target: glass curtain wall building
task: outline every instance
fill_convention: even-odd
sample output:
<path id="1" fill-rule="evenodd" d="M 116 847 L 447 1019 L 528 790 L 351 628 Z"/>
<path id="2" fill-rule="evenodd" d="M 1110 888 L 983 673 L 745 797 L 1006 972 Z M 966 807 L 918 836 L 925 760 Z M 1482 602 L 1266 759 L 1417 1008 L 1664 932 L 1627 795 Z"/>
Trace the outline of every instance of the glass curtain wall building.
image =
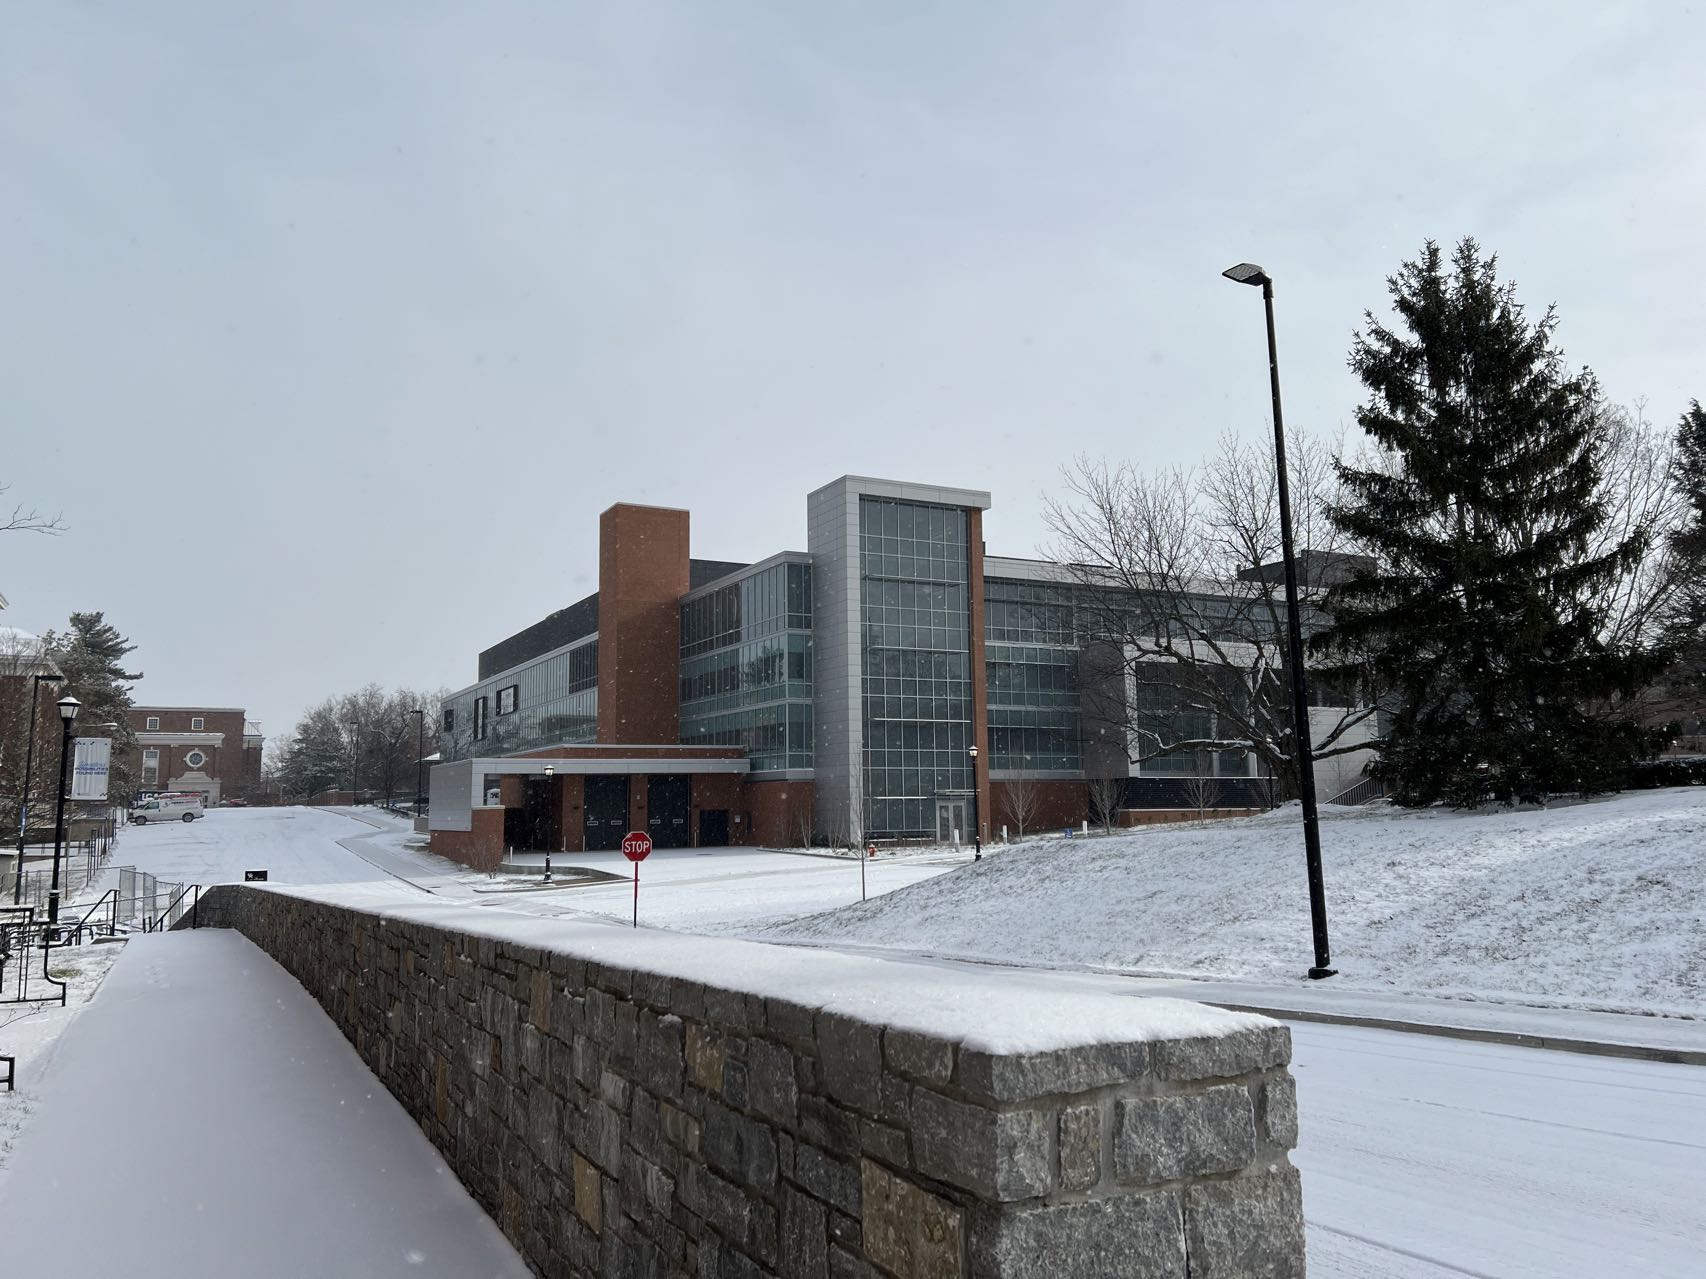
<path id="1" fill-rule="evenodd" d="M 813 761 L 812 565 L 805 556 L 785 555 L 749 569 L 732 579 L 690 593 L 681 604 L 680 741 L 688 745 L 731 745 L 745 748 L 753 774 L 811 769 Z"/>
<path id="2" fill-rule="evenodd" d="M 965 509 L 864 496 L 859 510 L 866 835 L 877 838 L 932 832 L 938 828 L 938 800 L 971 794 L 972 697 L 967 522 Z"/>
<path id="3" fill-rule="evenodd" d="M 554 745 L 590 743 L 596 739 L 598 642 L 596 634 L 567 647 L 541 656 L 444 698 L 441 753 L 445 760 L 506 754 Z"/>

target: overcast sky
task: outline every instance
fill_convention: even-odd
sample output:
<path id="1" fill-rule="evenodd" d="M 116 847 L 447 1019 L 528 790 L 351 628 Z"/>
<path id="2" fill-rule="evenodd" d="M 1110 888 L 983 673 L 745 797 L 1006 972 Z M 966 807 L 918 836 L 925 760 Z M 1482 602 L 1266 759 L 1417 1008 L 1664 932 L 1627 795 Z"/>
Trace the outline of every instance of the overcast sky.
<path id="1" fill-rule="evenodd" d="M 1588 4 L 801 4 L 74 3 L 6 0 L 0 54 L 0 476 L 14 500 L 64 513 L 63 536 L 0 538 L 4 622 L 37 631 L 97 608 L 138 643 L 139 701 L 243 706 L 276 737 L 314 700 L 373 681 L 435 688 L 471 682 L 477 651 L 594 588 L 597 512 L 618 499 L 691 508 L 694 554 L 743 560 L 805 545 L 805 493 L 844 472 L 991 489 L 990 551 L 1034 553 L 1042 498 L 1071 454 L 1191 464 L 1226 430 L 1261 436 L 1268 424 L 1260 296 L 1219 279 L 1222 267 L 1249 258 L 1275 274 L 1288 426 L 1338 432 L 1360 398 L 1344 357 L 1362 308 L 1384 306 L 1384 278 L 1428 239 L 1477 235 L 1535 308 L 1556 301 L 1566 353 L 1667 424 L 1706 387 L 1706 286 L 1698 268 L 1706 222 L 1706 19 L 1699 6 Z"/>

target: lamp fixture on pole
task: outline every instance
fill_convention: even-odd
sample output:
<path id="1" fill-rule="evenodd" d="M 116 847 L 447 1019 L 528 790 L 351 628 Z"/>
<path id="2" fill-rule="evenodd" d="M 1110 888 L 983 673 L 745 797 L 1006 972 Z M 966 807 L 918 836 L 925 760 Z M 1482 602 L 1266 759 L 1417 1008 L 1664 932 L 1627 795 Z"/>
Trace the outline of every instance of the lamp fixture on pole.
<path id="1" fill-rule="evenodd" d="M 56 811 L 54 853 L 52 862 L 48 918 L 48 937 L 52 937 L 57 927 L 60 892 L 60 871 L 63 843 L 67 779 L 72 747 L 72 726 L 82 705 L 75 697 L 68 695 L 58 701 L 57 706 L 62 722 L 62 735 L 58 795 Z"/>
<path id="2" fill-rule="evenodd" d="M 975 743 L 969 747 L 968 753 L 971 765 L 971 822 L 974 838 L 974 860 L 981 860 L 981 826 L 979 810 L 979 795 L 977 766 L 979 750 Z"/>
<path id="3" fill-rule="evenodd" d="M 1277 491 L 1281 531 L 1293 708 L 1293 740 L 1298 769 L 1298 787 L 1303 813 L 1307 871 L 1315 962 L 1307 976 L 1317 979 L 1334 975 L 1326 914 L 1312 754 L 1313 748 L 1308 716 L 1308 699 L 1279 382 L 1273 303 L 1273 281 L 1263 268 L 1252 263 L 1241 263 L 1221 273 L 1231 281 L 1261 288 L 1265 311 L 1274 432 Z"/>

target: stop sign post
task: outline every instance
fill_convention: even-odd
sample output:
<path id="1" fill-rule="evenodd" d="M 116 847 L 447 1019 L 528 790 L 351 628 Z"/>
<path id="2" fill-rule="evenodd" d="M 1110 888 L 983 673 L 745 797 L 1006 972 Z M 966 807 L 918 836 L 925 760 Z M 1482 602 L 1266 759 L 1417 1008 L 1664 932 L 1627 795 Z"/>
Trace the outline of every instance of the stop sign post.
<path id="1" fill-rule="evenodd" d="M 634 865 L 634 905 L 633 926 L 637 928 L 638 895 L 639 883 L 639 865 L 652 851 L 652 841 L 649 835 L 642 831 L 631 831 L 624 838 L 621 844 L 621 851 Z"/>

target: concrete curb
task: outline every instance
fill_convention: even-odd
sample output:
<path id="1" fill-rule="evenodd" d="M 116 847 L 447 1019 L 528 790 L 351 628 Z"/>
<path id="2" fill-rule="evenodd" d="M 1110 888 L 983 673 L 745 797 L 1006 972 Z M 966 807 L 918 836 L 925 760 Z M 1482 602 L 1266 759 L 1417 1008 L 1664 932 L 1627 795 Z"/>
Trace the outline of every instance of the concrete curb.
<path id="1" fill-rule="evenodd" d="M 1706 1050 L 1675 1049 L 1646 1045 L 1601 1041 L 1482 1028 L 1457 1026 L 1317 1011 L 1268 1007 L 1203 999 L 1198 1002 L 1229 1010 L 1254 1013 L 1284 1020 L 1350 1026 L 1606 1057 L 1698 1066 L 1706 1065 Z"/>

